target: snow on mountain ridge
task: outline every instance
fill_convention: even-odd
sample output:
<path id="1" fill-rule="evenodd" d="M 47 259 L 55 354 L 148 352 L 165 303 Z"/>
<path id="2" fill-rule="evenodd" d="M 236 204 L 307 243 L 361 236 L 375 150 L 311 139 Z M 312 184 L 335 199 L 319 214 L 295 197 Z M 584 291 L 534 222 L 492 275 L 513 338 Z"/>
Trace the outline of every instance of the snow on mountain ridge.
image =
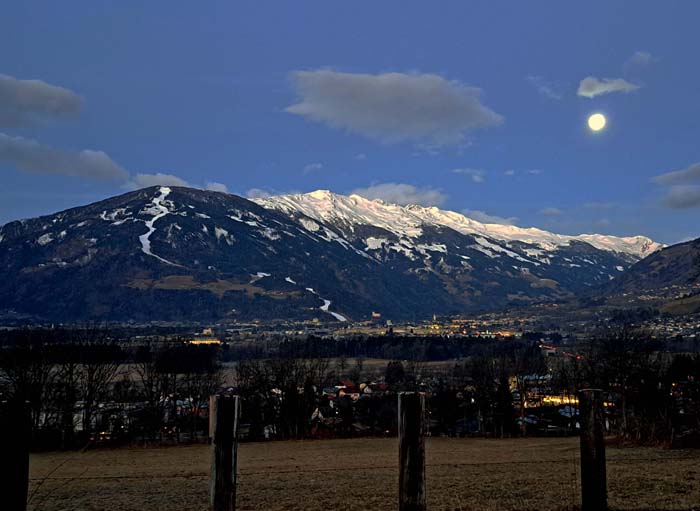
<path id="1" fill-rule="evenodd" d="M 356 226 L 365 225 L 379 227 L 402 237 L 419 237 L 426 225 L 450 228 L 463 234 L 478 235 L 505 242 L 522 242 L 535 245 L 546 251 L 554 251 L 575 241 L 585 242 L 601 250 L 626 254 L 640 259 L 665 246 L 643 236 L 622 237 L 593 234 L 571 235 L 557 234 L 533 227 L 527 228 L 508 225 L 482 223 L 456 212 L 417 205 L 402 206 L 378 200 L 370 200 L 354 194 L 347 196 L 333 193 L 327 190 L 318 190 L 309 193 L 284 195 L 252 200 L 265 208 L 279 210 L 288 214 L 299 213 L 322 222 L 328 222 L 353 233 Z"/>

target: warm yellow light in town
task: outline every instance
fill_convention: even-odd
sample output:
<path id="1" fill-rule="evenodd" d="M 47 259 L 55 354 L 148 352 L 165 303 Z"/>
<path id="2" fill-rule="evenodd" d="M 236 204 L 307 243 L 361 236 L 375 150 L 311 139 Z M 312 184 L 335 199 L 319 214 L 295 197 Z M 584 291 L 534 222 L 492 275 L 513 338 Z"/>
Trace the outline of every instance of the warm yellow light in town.
<path id="1" fill-rule="evenodd" d="M 588 125 L 592 131 L 600 131 L 605 127 L 606 123 L 606 119 L 604 115 L 600 113 L 596 113 L 591 115 L 588 119 Z"/>

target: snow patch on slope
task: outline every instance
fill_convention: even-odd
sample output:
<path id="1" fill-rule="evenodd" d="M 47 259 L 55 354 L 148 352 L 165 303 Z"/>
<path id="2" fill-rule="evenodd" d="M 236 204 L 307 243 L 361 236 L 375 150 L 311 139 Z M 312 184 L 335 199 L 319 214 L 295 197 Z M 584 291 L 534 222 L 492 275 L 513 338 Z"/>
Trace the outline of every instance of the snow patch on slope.
<path id="1" fill-rule="evenodd" d="M 166 264 L 174 266 L 178 265 L 157 255 L 152 252 L 151 247 L 150 236 L 156 231 L 155 224 L 156 221 L 170 213 L 167 207 L 162 203 L 172 190 L 168 187 L 160 187 L 158 196 L 154 197 L 148 209 L 143 212 L 147 214 L 154 214 L 150 220 L 144 221 L 148 228 L 147 232 L 139 236 L 139 240 L 144 253 L 157 259 Z"/>
<path id="2" fill-rule="evenodd" d="M 341 322 L 346 322 L 347 318 L 340 314 L 329 310 L 329 306 L 333 303 L 329 300 L 323 299 L 323 304 L 320 308 L 321 311 L 331 314 L 334 318 Z"/>
<path id="3" fill-rule="evenodd" d="M 39 244 L 39 245 L 44 246 L 52 242 L 53 241 L 53 237 L 51 233 L 47 233 L 42 235 L 35 241 Z"/>
<path id="4" fill-rule="evenodd" d="M 509 225 L 481 223 L 456 212 L 443 210 L 436 207 L 425 207 L 417 205 L 402 206 L 394 204 L 388 204 L 380 200 L 369 200 L 357 195 L 344 196 L 325 190 L 319 190 L 311 193 L 286 195 L 252 200 L 261 206 L 291 214 L 301 214 L 321 222 L 328 222 L 341 229 L 346 237 L 352 238 L 356 227 L 362 225 L 378 227 L 401 237 L 415 238 L 421 236 L 425 226 L 448 227 L 463 234 L 483 236 L 492 240 L 510 242 L 524 242 L 549 253 L 574 242 L 584 242 L 602 250 L 624 254 L 636 259 L 645 257 L 664 246 L 644 236 L 622 237 L 588 234 L 574 236 L 557 234 L 536 228 L 525 228 Z M 309 230 L 318 230 L 320 226 L 311 224 L 308 219 L 300 219 L 301 224 Z"/>

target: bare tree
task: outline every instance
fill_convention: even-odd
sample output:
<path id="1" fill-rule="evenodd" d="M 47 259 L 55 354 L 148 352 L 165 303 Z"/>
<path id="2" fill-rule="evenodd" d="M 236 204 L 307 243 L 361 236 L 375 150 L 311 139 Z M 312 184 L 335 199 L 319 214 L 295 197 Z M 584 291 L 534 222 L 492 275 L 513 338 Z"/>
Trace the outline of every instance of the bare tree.
<path id="1" fill-rule="evenodd" d="M 11 396 L 17 399 L 30 402 L 31 422 L 34 432 L 38 429 L 44 417 L 43 412 L 53 380 L 56 376 L 54 362 L 47 346 L 47 340 L 52 337 L 51 332 L 26 330 L 20 338 L 16 345 L 0 349 L 0 371 Z"/>
<path id="2" fill-rule="evenodd" d="M 215 348 L 207 346 L 200 347 L 194 346 L 187 346 L 182 353 L 183 369 L 184 373 L 180 385 L 180 393 L 190 402 L 190 439 L 195 440 L 197 429 L 197 423 L 204 406 L 208 402 L 209 396 L 218 392 L 223 384 L 223 374 L 217 360 Z"/>

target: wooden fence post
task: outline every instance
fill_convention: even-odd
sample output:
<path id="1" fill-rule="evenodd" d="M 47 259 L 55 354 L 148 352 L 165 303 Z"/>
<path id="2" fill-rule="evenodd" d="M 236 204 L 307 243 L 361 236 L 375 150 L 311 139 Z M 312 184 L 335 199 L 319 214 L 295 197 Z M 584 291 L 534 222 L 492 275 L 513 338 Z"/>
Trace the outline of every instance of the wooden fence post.
<path id="1" fill-rule="evenodd" d="M 603 511 L 607 510 L 606 464 L 604 434 L 604 402 L 603 391 L 599 389 L 581 389 L 579 393 L 580 445 L 581 455 L 581 477 L 582 511 Z"/>
<path id="2" fill-rule="evenodd" d="M 213 417 L 213 434 L 211 450 L 210 489 L 210 511 L 235 511 L 236 501 L 236 486 L 238 435 L 240 411 L 240 396 L 222 395 L 214 395 L 213 408 L 209 410 Z"/>
<path id="3" fill-rule="evenodd" d="M 398 398 L 399 462 L 399 511 L 426 511 L 425 458 L 424 424 L 423 419 L 425 407 L 425 394 L 416 392 L 401 392 Z"/>
<path id="4" fill-rule="evenodd" d="M 31 434 L 31 422 L 29 418 L 29 410 L 26 403 L 16 400 L 0 402 L 0 449 L 2 453 L 0 457 L 0 474 L 3 474 L 1 487 L 2 491 L 2 509 L 9 511 L 25 511 L 27 504 L 29 473 L 29 446 Z"/>
<path id="5" fill-rule="evenodd" d="M 214 404 L 216 399 L 216 395 L 209 395 L 209 422 L 208 439 L 209 443 L 213 442 L 214 434 L 215 412 L 215 406 Z"/>

